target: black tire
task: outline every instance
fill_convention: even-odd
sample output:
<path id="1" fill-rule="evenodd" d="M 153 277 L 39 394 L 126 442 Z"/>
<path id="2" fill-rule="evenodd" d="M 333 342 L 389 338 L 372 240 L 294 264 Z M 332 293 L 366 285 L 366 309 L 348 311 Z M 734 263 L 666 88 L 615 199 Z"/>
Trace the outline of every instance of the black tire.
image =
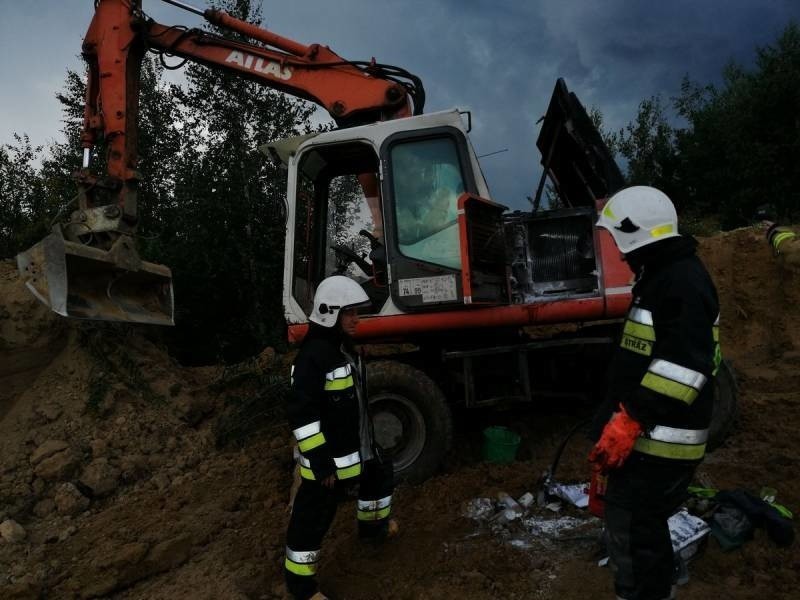
<path id="1" fill-rule="evenodd" d="M 394 462 L 396 480 L 419 484 L 430 477 L 437 471 L 452 443 L 452 417 L 443 392 L 425 373 L 406 364 L 393 361 L 380 361 L 368 365 L 368 395 L 376 442 Z"/>
<path id="2" fill-rule="evenodd" d="M 709 430 L 709 436 L 707 444 L 707 451 L 711 452 L 722 445 L 732 429 L 738 412 L 738 385 L 732 367 L 727 361 L 723 361 L 715 378 L 715 393 L 712 419 Z"/>

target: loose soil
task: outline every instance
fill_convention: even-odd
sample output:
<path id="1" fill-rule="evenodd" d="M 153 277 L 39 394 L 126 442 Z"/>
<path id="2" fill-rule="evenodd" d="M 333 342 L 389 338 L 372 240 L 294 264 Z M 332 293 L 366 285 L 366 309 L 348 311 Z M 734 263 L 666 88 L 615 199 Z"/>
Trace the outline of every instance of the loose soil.
<path id="1" fill-rule="evenodd" d="M 13 263 L 0 263 L 0 522 L 13 518 L 27 531 L 25 540 L 15 543 L 0 541 L 0 598 L 231 599 L 284 599 L 281 565 L 292 464 L 288 428 L 280 415 L 280 386 L 271 384 L 286 360 L 269 352 L 235 368 L 183 368 L 138 329 L 66 322 L 41 307 L 18 281 Z M 518 548 L 460 515 L 465 501 L 505 491 L 516 497 L 533 490 L 564 434 L 592 408 L 562 400 L 535 409 L 458 414 L 455 447 L 441 473 L 420 486 L 400 486 L 395 495 L 395 513 L 403 528 L 400 536 L 383 546 L 364 545 L 356 537 L 354 500 L 343 503 L 324 546 L 319 580 L 333 598 L 353 600 L 468 598 L 580 599 L 613 597 L 610 570 L 595 566 L 599 548 L 590 535 Z M 719 489 L 774 487 L 782 504 L 800 512 L 800 462 L 796 450 L 800 413 L 800 274 L 785 272 L 771 254 L 759 230 L 742 229 L 701 240 L 701 253 L 721 293 L 723 351 L 735 368 L 740 388 L 740 415 L 726 444 L 708 456 L 698 471 L 698 479 Z M 796 598 L 800 575 L 800 557 L 794 548 L 778 549 L 758 530 L 754 540 L 726 554 L 712 538 L 690 568 L 691 581 L 679 591 L 683 600 Z M 480 432 L 485 425 L 506 423 L 524 436 L 517 463 L 501 466 L 480 462 Z M 584 480 L 588 442 L 577 437 L 569 446 L 558 472 L 559 480 Z"/>

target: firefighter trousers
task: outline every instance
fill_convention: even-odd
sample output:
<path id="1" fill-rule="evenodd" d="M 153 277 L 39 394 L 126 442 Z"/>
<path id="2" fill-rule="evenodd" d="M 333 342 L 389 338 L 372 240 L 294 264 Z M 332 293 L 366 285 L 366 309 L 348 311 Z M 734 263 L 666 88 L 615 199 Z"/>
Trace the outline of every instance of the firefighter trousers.
<path id="1" fill-rule="evenodd" d="M 621 600 L 668 600 L 674 598 L 675 564 L 667 520 L 686 498 L 686 488 L 691 482 L 696 465 L 683 463 L 670 464 L 664 461 L 655 461 L 634 453 L 622 468 L 609 472 L 605 498 L 605 514 L 606 538 L 617 598 Z"/>
<path id="2" fill-rule="evenodd" d="M 285 578 L 288 591 L 296 600 L 306 600 L 315 594 L 318 588 L 316 574 L 320 556 L 321 543 L 334 518 L 338 504 L 345 496 L 351 484 L 349 480 L 337 481 L 332 489 L 323 486 L 317 481 L 303 479 L 296 495 L 286 537 Z M 358 483 L 357 515 L 359 536 L 363 538 L 381 539 L 386 534 L 391 506 L 391 497 L 393 490 L 393 469 L 391 461 L 375 459 L 365 462 Z"/>

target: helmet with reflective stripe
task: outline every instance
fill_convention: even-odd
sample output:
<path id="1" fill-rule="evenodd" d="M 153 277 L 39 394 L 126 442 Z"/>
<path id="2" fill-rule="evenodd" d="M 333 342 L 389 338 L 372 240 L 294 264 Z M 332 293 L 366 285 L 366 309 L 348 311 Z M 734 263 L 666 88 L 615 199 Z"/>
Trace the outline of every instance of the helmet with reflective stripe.
<path id="1" fill-rule="evenodd" d="M 652 187 L 646 186 L 633 186 L 619 191 L 610 198 L 601 212 L 596 225 L 608 229 L 620 251 L 625 254 L 647 245 L 667 238 L 679 236 L 676 210 L 672 202 L 666 194 Z"/>
<path id="2" fill-rule="evenodd" d="M 350 278 L 339 275 L 334 275 L 323 280 L 317 288 L 314 298 L 313 308 L 309 320 L 326 328 L 330 328 L 336 325 L 339 312 L 344 309 L 367 305 L 370 301 L 366 293 L 360 285 Z"/>

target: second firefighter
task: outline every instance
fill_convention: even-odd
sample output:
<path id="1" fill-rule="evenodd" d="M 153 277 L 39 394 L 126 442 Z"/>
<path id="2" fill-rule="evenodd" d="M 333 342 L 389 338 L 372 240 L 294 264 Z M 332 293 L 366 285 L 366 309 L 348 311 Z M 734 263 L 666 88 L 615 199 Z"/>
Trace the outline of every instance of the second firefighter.
<path id="1" fill-rule="evenodd" d="M 332 523 L 338 504 L 351 484 L 358 483 L 357 519 L 360 537 L 382 539 L 396 531 L 396 524 L 389 518 L 393 491 L 393 471 L 391 461 L 383 460 L 373 441 L 372 427 L 367 410 L 365 370 L 351 340 L 359 320 L 356 308 L 369 304 L 367 294 L 355 281 L 343 276 L 332 276 L 322 281 L 316 291 L 309 329 L 292 367 L 291 395 L 287 408 L 287 416 L 299 449 L 298 459 L 301 483 L 295 497 L 286 540 L 285 575 L 288 591 L 299 600 L 326 598 L 318 589 L 316 575 L 322 539 Z"/>

